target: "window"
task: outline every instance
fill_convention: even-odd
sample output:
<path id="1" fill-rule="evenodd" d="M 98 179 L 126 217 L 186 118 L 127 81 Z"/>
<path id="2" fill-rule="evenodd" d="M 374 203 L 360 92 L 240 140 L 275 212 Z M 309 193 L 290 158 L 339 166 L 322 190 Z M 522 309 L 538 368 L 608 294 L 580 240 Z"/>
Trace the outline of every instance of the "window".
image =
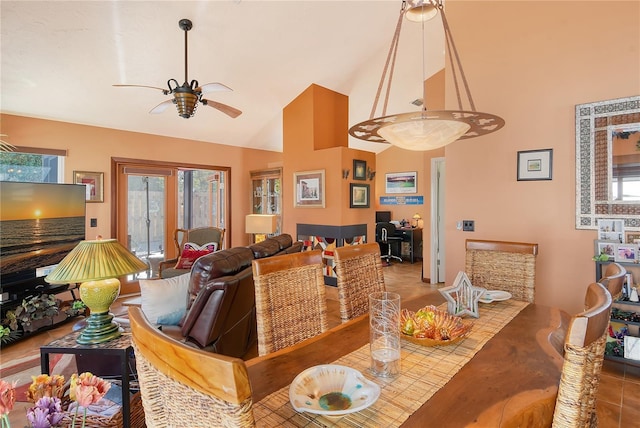
<path id="1" fill-rule="evenodd" d="M 0 181 L 38 182 L 59 183 L 64 183 L 64 158 L 67 152 L 63 150 L 55 150 L 24 147 L 17 147 L 15 152 L 0 152 Z"/>

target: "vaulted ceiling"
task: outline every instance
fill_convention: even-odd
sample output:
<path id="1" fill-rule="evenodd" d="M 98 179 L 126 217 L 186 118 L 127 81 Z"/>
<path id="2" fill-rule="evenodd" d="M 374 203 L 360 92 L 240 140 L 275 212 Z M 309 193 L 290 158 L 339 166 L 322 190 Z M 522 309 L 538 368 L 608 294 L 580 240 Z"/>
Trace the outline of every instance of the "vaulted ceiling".
<path id="1" fill-rule="evenodd" d="M 228 0 L 206 1 L 1 1 L 1 112 L 6 113 L 236 146 L 282 151 L 282 109 L 310 85 L 314 83 L 349 96 L 349 125 L 368 119 L 402 3 L 398 0 L 312 1 L 266 1 Z M 422 80 L 444 66 L 444 49 L 441 21 L 439 17 L 425 24 L 424 34 L 419 23 L 404 22 L 396 66 L 387 114 L 420 110 L 410 102 L 422 96 Z M 188 78 L 202 83 L 221 82 L 234 90 L 207 94 L 206 98 L 232 106 L 244 112 L 235 120 L 212 108 L 199 106 L 193 118 L 182 119 L 172 105 L 161 114 L 148 114 L 149 110 L 170 97 L 157 90 L 142 88 L 116 88 L 112 84 L 137 84 L 165 88 L 170 78 L 184 82 L 184 34 L 177 24 L 182 17 L 194 21 L 188 40 Z M 349 137 L 349 147 L 378 152 L 389 146 L 365 142 Z M 426 47 L 423 61 L 423 33 Z"/>

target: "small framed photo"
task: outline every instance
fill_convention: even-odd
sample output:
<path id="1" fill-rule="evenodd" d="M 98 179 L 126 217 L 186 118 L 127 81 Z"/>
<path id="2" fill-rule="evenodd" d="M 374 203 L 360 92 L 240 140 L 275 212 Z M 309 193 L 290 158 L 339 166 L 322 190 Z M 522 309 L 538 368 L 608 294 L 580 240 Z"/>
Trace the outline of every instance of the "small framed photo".
<path id="1" fill-rule="evenodd" d="M 101 172 L 73 171 L 73 178 L 74 184 L 83 184 L 86 188 L 86 202 L 104 202 L 104 191 L 103 189 L 104 173 Z"/>
<path id="2" fill-rule="evenodd" d="M 294 172 L 294 182 L 295 192 L 294 207 L 325 208 L 325 170 L 316 170 L 314 171 Z"/>
<path id="3" fill-rule="evenodd" d="M 546 180 L 552 180 L 552 169 L 553 149 L 545 149 L 541 150 L 517 151 L 517 181 L 523 181 Z"/>
<path id="4" fill-rule="evenodd" d="M 624 220 L 620 219 L 597 219 L 598 233 L 598 240 L 606 240 L 615 241 L 622 244 L 625 237 L 624 226 Z"/>
<path id="5" fill-rule="evenodd" d="M 638 244 L 617 244 L 616 247 L 615 257 L 615 261 L 626 262 L 633 262 L 637 260 L 638 254 Z"/>
<path id="6" fill-rule="evenodd" d="M 350 183 L 350 208 L 370 208 L 370 186 L 367 184 Z"/>
<path id="7" fill-rule="evenodd" d="M 595 240 L 595 255 L 598 256 L 606 255 L 610 261 L 615 259 L 617 241 Z"/>
<path id="8" fill-rule="evenodd" d="M 366 180 L 366 173 L 367 169 L 366 165 L 366 161 L 360 160 L 355 160 L 354 158 L 353 163 L 353 176 L 354 180 Z"/>
<path id="9" fill-rule="evenodd" d="M 389 194 L 398 193 L 417 193 L 417 172 L 401 172 L 397 173 L 389 173 L 385 174 L 385 192 Z"/>
<path id="10" fill-rule="evenodd" d="M 626 232 L 625 235 L 625 243 L 630 244 L 636 244 L 640 245 L 640 232 Z"/>

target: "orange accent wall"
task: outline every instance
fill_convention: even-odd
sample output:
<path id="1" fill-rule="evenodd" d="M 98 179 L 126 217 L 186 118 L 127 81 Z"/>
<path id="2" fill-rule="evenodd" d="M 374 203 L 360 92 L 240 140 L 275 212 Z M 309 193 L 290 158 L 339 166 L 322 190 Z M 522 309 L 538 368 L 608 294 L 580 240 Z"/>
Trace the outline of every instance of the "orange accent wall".
<path id="1" fill-rule="evenodd" d="M 369 241 L 373 241 L 375 232 L 373 225 L 374 221 L 374 181 L 361 181 L 353 180 L 353 159 L 364 160 L 372 170 L 376 170 L 376 157 L 374 153 L 347 148 L 348 124 L 348 98 L 344 95 L 320 86 L 312 84 L 283 109 L 283 150 L 284 230 L 296 237 L 296 224 L 340 225 L 367 224 Z M 294 172 L 325 170 L 325 208 L 294 208 Z M 370 208 L 349 208 L 350 183 L 370 184 Z M 342 169 L 351 169 L 348 180 L 342 178 Z"/>
<path id="2" fill-rule="evenodd" d="M 250 212 L 250 186 L 249 171 L 276 165 L 282 161 L 282 153 L 222 145 L 83 125 L 4 114 L 0 116 L 2 126 L 2 133 L 9 135 L 12 144 L 21 146 L 51 148 L 69 150 L 65 162 L 65 183 L 73 183 L 73 170 L 104 172 L 104 203 L 87 203 L 87 237 L 99 235 L 106 237 L 114 237 L 116 232 L 111 230 L 112 177 L 110 172 L 111 164 L 111 157 L 117 157 L 165 161 L 169 160 L 187 163 L 231 167 L 231 216 L 230 245 L 249 245 L 249 235 L 244 233 L 244 216 Z M 98 228 L 89 228 L 89 218 L 98 218 Z"/>

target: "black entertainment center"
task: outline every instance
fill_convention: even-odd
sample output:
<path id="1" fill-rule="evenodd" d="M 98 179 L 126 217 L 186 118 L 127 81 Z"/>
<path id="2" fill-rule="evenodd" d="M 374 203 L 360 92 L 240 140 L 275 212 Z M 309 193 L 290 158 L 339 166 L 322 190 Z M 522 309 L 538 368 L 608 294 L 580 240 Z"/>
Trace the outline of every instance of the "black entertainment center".
<path id="1" fill-rule="evenodd" d="M 0 302 L 2 327 L 8 326 L 7 314 L 22 304 L 23 300 L 46 294 L 55 295 L 69 290 L 75 300 L 75 285 L 53 285 L 46 282 L 45 277 L 79 242 L 85 239 L 85 209 L 86 189 L 84 185 L 49 183 L 35 183 L 0 181 Z"/>

